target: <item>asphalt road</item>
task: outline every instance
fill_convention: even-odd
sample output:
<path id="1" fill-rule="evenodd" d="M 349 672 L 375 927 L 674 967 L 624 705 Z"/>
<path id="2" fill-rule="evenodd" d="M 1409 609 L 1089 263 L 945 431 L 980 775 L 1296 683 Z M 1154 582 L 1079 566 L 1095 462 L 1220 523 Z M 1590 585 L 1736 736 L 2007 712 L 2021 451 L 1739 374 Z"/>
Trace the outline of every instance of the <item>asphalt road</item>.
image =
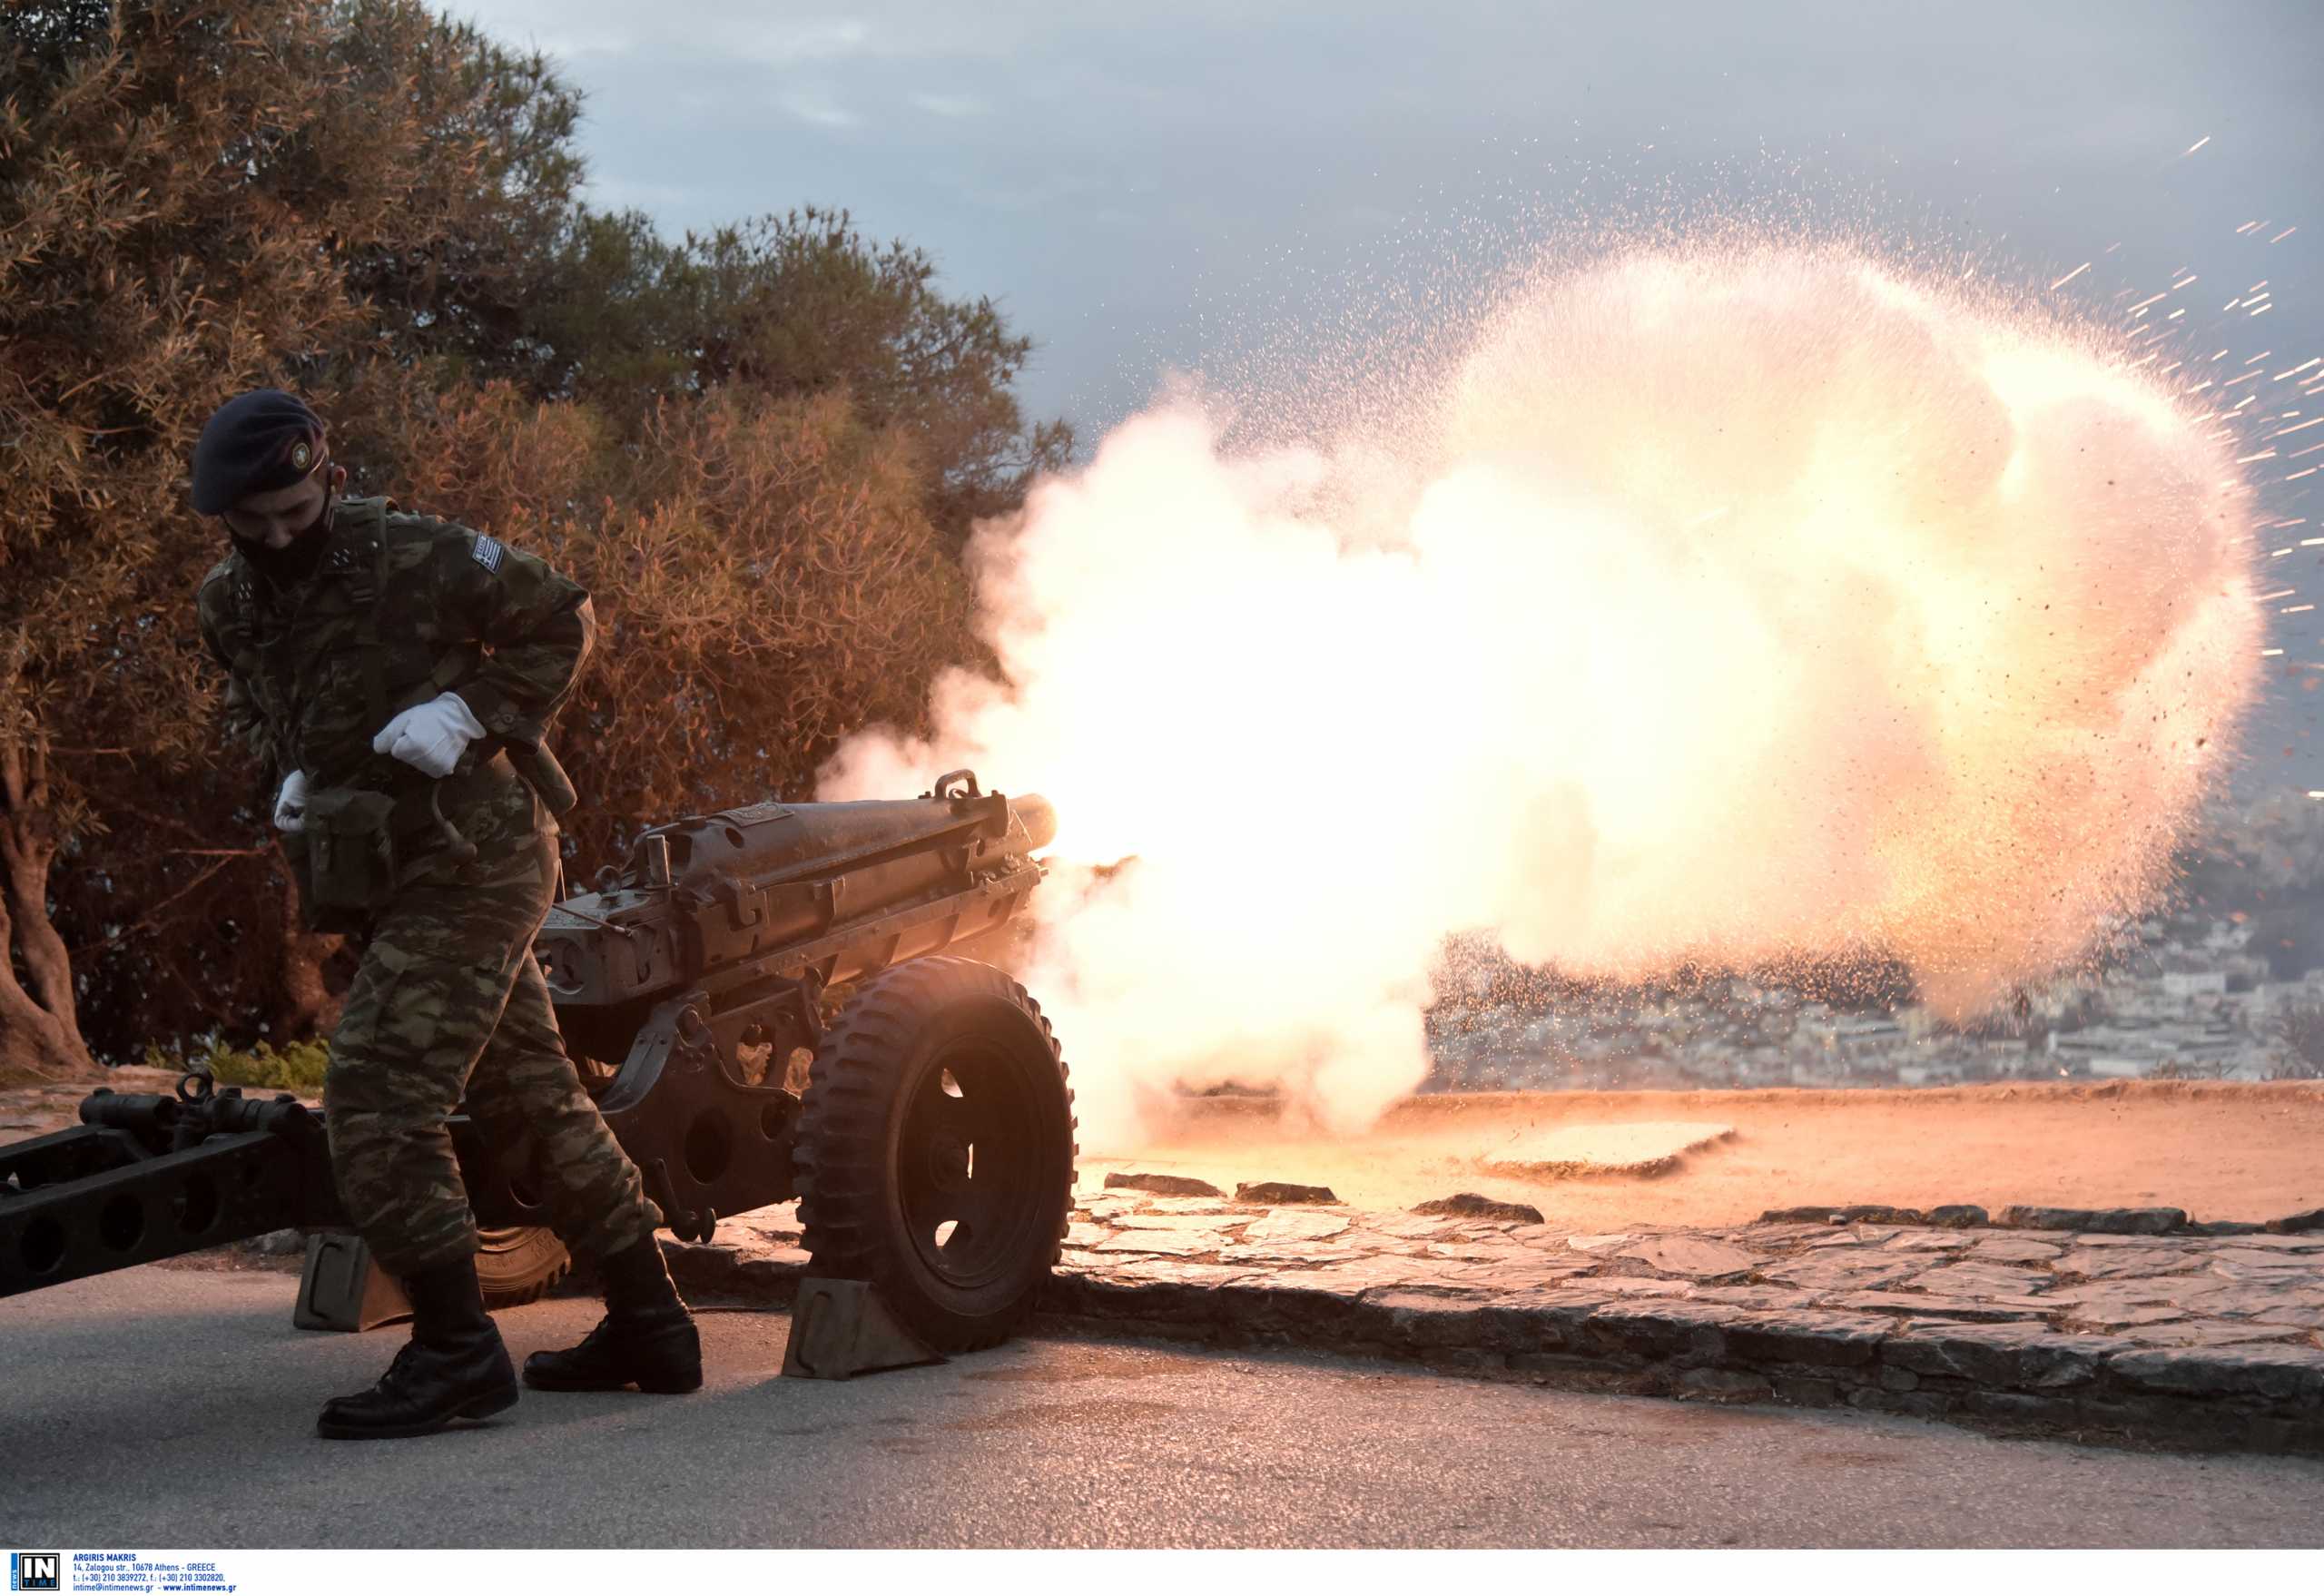
<path id="1" fill-rule="evenodd" d="M 692 1398 L 532 1394 L 494 1424 L 415 1441 L 349 1444 L 316 1440 L 310 1426 L 322 1399 L 375 1378 L 402 1332 L 330 1336 L 290 1328 L 291 1275 L 146 1268 L 0 1302 L 0 1544 L 126 1549 L 300 1546 L 2317 1546 L 2324 1541 L 2324 1461 L 2125 1453 L 1981 1436 L 1946 1426 L 1851 1415 L 1589 1396 L 1443 1378 L 1392 1365 L 1295 1357 L 1209 1355 L 1145 1345 L 1030 1342 L 935 1367 L 838 1384 L 779 1380 L 784 1320 L 758 1313 L 705 1315 L 711 1384 Z M 594 1320 L 594 1304 L 564 1299 L 502 1315 L 513 1352 L 566 1342 Z"/>

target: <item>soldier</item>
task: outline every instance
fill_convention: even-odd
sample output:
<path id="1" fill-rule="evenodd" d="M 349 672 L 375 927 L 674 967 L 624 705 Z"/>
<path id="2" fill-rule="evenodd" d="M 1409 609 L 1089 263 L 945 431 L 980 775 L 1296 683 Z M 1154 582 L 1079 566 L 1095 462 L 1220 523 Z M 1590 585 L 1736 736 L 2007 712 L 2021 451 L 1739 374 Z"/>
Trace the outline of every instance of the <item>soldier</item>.
<path id="1" fill-rule="evenodd" d="M 204 642 L 228 672 L 227 721 L 281 782 L 274 813 L 310 924 L 359 938 L 363 957 L 334 1035 L 323 1094 L 332 1165 L 345 1208 L 379 1264 L 401 1279 L 413 1307 L 412 1337 L 374 1388 L 328 1403 L 317 1428 L 333 1439 L 417 1435 L 506 1410 L 519 1394 L 506 1347 L 482 1302 L 474 1258 L 478 1239 L 445 1122 L 459 1102 L 502 1145 L 528 1131 L 537 1148 L 552 1225 L 570 1247 L 601 1263 L 607 1312 L 579 1346 L 527 1359 L 526 1382 L 547 1389 L 692 1391 L 701 1384 L 698 1334 L 667 1274 L 655 1233 L 661 1217 L 566 1058 L 532 942 L 555 891 L 557 821 L 573 794 L 541 744 L 544 725 L 571 690 L 595 626 L 587 595 L 537 558 L 464 527 L 342 493 L 347 472 L 330 461 L 320 420 L 294 396 L 262 389 L 231 399 L 207 423 L 193 454 L 193 507 L 224 521 L 231 550 L 205 577 L 197 602 Z"/>

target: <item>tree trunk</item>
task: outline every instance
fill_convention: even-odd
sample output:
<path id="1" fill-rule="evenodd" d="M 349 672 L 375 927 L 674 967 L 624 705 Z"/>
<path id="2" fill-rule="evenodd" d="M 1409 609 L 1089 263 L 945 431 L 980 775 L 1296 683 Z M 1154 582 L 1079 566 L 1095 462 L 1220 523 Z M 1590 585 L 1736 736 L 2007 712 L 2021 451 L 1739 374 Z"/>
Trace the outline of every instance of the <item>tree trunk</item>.
<path id="1" fill-rule="evenodd" d="M 47 884 L 57 845 L 55 817 L 50 807 L 46 741 L 36 734 L 31 744 L 13 740 L 0 744 L 0 1069 L 52 1078 L 87 1071 L 94 1066 L 78 1028 L 69 951 L 48 916 Z"/>
<path id="2" fill-rule="evenodd" d="M 271 1018 L 271 1036 L 278 1046 L 310 1036 L 326 1034 L 335 1027 L 345 999 L 329 990 L 324 966 L 345 941 L 341 936 L 310 933 L 302 929 L 297 887 L 285 872 L 281 896 L 282 916 L 281 997 Z"/>

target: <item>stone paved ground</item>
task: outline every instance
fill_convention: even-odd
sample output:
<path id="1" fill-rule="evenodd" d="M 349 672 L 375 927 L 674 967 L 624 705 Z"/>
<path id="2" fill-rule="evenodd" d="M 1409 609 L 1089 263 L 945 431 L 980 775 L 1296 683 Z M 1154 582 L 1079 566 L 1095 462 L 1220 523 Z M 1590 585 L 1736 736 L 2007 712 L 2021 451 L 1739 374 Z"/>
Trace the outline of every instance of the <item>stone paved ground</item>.
<path id="1" fill-rule="evenodd" d="M 1329 1204 L 1272 1207 L 1222 1197 L 1084 1189 L 1043 1315 L 1054 1327 L 1246 1345 L 1291 1345 L 1411 1358 L 1442 1369 L 1568 1385 L 1697 1398 L 1836 1405 L 2108 1438 L 2324 1453 L 2324 1215 L 2259 1226 L 2191 1227 L 2177 1210 L 1983 1210 L 1798 1209 L 1741 1227 L 1689 1230 L 1642 1227 L 1583 1236 L 1519 1218 L 1364 1212 Z M 694 1290 L 783 1298 L 806 1265 L 793 1207 L 724 1221 L 710 1245 L 668 1244 L 680 1279 Z"/>

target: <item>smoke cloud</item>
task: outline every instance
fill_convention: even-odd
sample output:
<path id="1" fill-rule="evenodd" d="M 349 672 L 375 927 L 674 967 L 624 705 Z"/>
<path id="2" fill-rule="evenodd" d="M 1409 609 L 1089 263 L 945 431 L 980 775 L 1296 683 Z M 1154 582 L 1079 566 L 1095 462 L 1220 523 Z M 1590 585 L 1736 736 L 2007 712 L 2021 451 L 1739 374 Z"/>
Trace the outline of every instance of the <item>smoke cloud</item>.
<path id="1" fill-rule="evenodd" d="M 2228 757 L 2260 665 L 2248 495 L 2219 426 L 2067 322 L 1834 250 L 1648 251 L 1533 277 L 1440 342 L 1423 379 L 1408 361 L 1298 410 L 1358 418 L 1304 441 L 1229 444 L 1226 409 L 1196 394 L 1169 397 L 1107 437 L 1086 469 L 1040 487 L 1019 518 L 984 529 L 974 550 L 987 627 L 1007 682 L 955 675 L 940 685 L 931 743 L 872 734 L 845 746 L 826 773 L 826 797 L 891 795 L 955 764 L 1056 802 L 1060 822 L 1032 987 L 1059 1024 L 1093 1143 L 1128 1137 L 1141 1089 L 1276 1082 L 1325 1129 L 1354 1130 L 1422 1079 L 1429 969 L 1448 932 L 1490 930 L 1516 959 L 1618 980 L 1697 964 L 1900 958 L 1940 1011 L 1966 1018 L 2076 960 L 2165 884 L 2170 848 Z"/>

